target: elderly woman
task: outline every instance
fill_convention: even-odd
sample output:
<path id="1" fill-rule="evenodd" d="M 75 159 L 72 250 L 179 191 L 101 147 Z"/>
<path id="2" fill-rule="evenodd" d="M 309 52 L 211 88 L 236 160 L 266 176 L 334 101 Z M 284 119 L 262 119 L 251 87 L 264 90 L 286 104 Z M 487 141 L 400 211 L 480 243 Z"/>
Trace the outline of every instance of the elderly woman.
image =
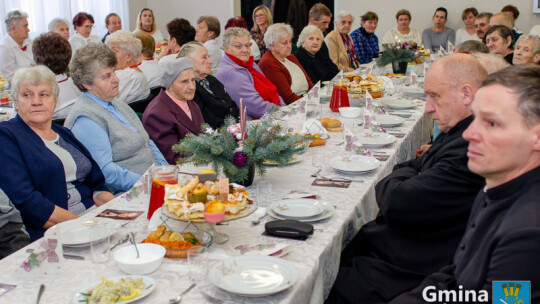
<path id="1" fill-rule="evenodd" d="M 264 5 L 258 5 L 253 11 L 252 17 L 253 19 L 253 26 L 250 32 L 251 36 L 256 43 L 262 55 L 267 51 L 267 48 L 264 41 L 264 36 L 268 27 L 273 24 L 273 18 L 269 8 Z"/>
<path id="2" fill-rule="evenodd" d="M 361 16 L 361 27 L 351 33 L 350 36 L 353 42 L 357 55 L 358 60 L 361 64 L 370 62 L 375 58 L 379 57 L 379 44 L 377 35 L 375 33 L 378 23 L 378 15 L 373 12 L 369 11 Z"/>
<path id="3" fill-rule="evenodd" d="M 81 12 L 75 15 L 72 22 L 76 32 L 74 36 L 69 39 L 72 49 L 73 55 L 80 48 L 85 46 L 90 43 L 101 43 L 101 39 L 97 36 L 91 34 L 94 23 L 94 19 L 93 16 L 84 12 Z"/>
<path id="4" fill-rule="evenodd" d="M 140 62 L 139 68 L 142 72 L 146 78 L 149 86 L 151 90 L 158 87 L 162 86 L 161 76 L 162 78 L 162 71 L 158 64 L 157 60 L 154 59 L 155 46 L 155 42 L 152 36 L 146 33 L 142 32 L 138 32 L 134 35 L 142 42 L 142 51 L 140 57 Z"/>
<path id="5" fill-rule="evenodd" d="M 194 61 L 194 70 L 196 78 L 196 90 L 193 100 L 199 107 L 205 122 L 209 124 L 212 128 L 216 129 L 223 126 L 225 118 L 228 116 L 238 118 L 239 112 L 237 105 L 228 94 L 223 85 L 219 80 L 210 74 L 212 62 L 208 51 L 204 45 L 198 41 L 194 41 L 184 45 L 180 51 L 178 57 L 187 57 Z"/>
<path id="6" fill-rule="evenodd" d="M 347 11 L 340 11 L 335 22 L 336 28 L 327 35 L 324 40 L 328 48 L 330 57 L 339 69 L 345 72 L 351 72 L 360 66 L 357 58 L 357 54 L 352 40 L 349 34 L 353 21 L 352 15 Z"/>
<path id="7" fill-rule="evenodd" d="M 59 93 L 55 110 L 53 115 L 53 119 L 65 119 L 69 113 L 75 101 L 81 93 L 79 89 L 74 84 L 72 79 L 67 74 L 68 67 L 72 54 L 71 47 L 68 41 L 56 33 L 49 33 L 43 34 L 36 39 L 33 44 L 33 51 L 34 59 L 37 65 L 46 65 L 56 76 L 56 80 L 59 87 Z"/>
<path id="8" fill-rule="evenodd" d="M 29 33 L 28 14 L 18 10 L 13 10 L 8 13 L 4 21 L 5 21 L 7 32 L 4 37 L 0 42 L 0 77 L 2 77 L 10 82 L 14 74 L 19 68 L 32 66 L 34 62 L 32 54 L 32 41 L 29 37 Z"/>
<path id="9" fill-rule="evenodd" d="M 512 30 L 506 26 L 502 25 L 495 25 L 487 31 L 484 39 L 487 46 L 492 54 L 496 54 L 502 56 L 508 63 L 512 64 L 514 52 L 511 46 L 513 42 L 514 36 Z"/>
<path id="10" fill-rule="evenodd" d="M 247 24 L 246 20 L 242 17 L 241 16 L 237 16 L 237 17 L 230 18 L 227 22 L 224 28 L 224 30 L 226 30 L 231 27 L 238 27 L 243 28 L 247 30 Z M 261 57 L 261 52 L 257 44 L 253 39 L 254 38 L 250 38 L 251 48 L 251 54 L 254 58 L 255 62 L 259 61 Z"/>
<path id="11" fill-rule="evenodd" d="M 165 41 L 164 37 L 156 25 L 154 15 L 152 10 L 148 8 L 143 8 L 138 14 L 136 23 L 137 23 L 134 33 L 139 32 L 144 32 L 150 34 L 154 39 L 156 43 Z"/>
<path id="12" fill-rule="evenodd" d="M 196 32 L 195 28 L 189 23 L 189 21 L 183 18 L 176 18 L 167 24 L 168 36 L 168 46 L 163 46 L 160 54 L 157 59 L 159 61 L 164 57 L 168 55 L 174 55 L 171 57 L 175 58 L 177 54 L 185 43 L 195 40 Z"/>
<path id="13" fill-rule="evenodd" d="M 45 66 L 30 67 L 17 70 L 12 83 L 13 97 L 18 115 L 7 122 L 0 123 L 0 145 L 3 151 L 3 168 L 0 172 L 0 187 L 20 212 L 24 223 L 32 241 L 42 237 L 46 229 L 60 222 L 76 218 L 88 208 L 94 205 L 100 206 L 115 197 L 104 186 L 105 180 L 99 167 L 88 150 L 69 130 L 52 123 L 52 116 L 56 106 L 59 87 L 54 74 Z"/>
<path id="14" fill-rule="evenodd" d="M 537 63 L 536 64 L 540 63 L 540 39 L 538 36 L 526 34 L 522 34 L 519 38 L 516 43 L 514 52 L 513 61 L 514 66 L 515 64 Z"/>
<path id="15" fill-rule="evenodd" d="M 291 54 L 292 47 L 291 43 L 293 32 L 292 27 L 287 24 L 280 23 L 272 25 L 268 28 L 264 38 L 266 46 L 269 51 L 263 55 L 259 63 L 260 68 L 268 79 L 277 87 L 278 93 L 287 105 L 297 100 L 313 86 L 311 80 L 298 61 L 295 56 Z"/>
<path id="16" fill-rule="evenodd" d="M 397 43 L 401 44 L 405 43 L 410 43 L 414 42 L 418 45 L 422 45 L 422 37 L 421 33 L 409 27 L 412 18 L 410 12 L 405 9 L 401 9 L 396 13 L 396 17 L 397 27 L 392 29 L 388 30 L 383 37 L 382 42 L 384 44 L 393 44 Z"/>
<path id="17" fill-rule="evenodd" d="M 276 107 L 285 105 L 278 94 L 276 86 L 269 80 L 264 75 L 260 68 L 255 64 L 252 56 L 250 56 L 250 35 L 248 31 L 242 28 L 233 27 L 226 30 L 223 37 L 225 53 L 217 73 L 216 77 L 225 87 L 227 91 L 238 106 L 241 98 L 243 99 L 243 104 L 247 109 L 247 115 L 253 118 L 259 118 L 265 114 L 273 111 Z"/>
<path id="18" fill-rule="evenodd" d="M 339 72 L 338 68 L 330 58 L 326 52 L 319 52 L 323 43 L 323 34 L 317 26 L 313 25 L 308 25 L 301 31 L 297 44 L 297 48 L 294 53 L 295 56 L 313 83 L 330 80 Z"/>
<path id="19" fill-rule="evenodd" d="M 161 91 L 159 95 L 152 101 L 145 111 L 142 118 L 142 122 L 149 135 L 154 141 L 170 164 L 175 164 L 177 160 L 181 155 L 176 153 L 172 150 L 172 146 L 176 144 L 189 133 L 198 134 L 202 133 L 200 127 L 204 122 L 201 112 L 197 104 L 192 101 L 195 91 L 195 81 L 194 64 L 192 60 L 188 58 L 170 58 L 172 59 L 163 60 L 159 63 L 163 71 L 163 82 L 166 89 Z"/>
<path id="20" fill-rule="evenodd" d="M 481 39 L 477 36 L 476 32 L 475 25 L 476 16 L 478 15 L 478 11 L 473 6 L 462 11 L 462 18 L 464 25 L 465 23 L 465 28 L 461 28 L 456 31 L 456 35 L 455 44 L 458 45 L 465 41 L 472 40 L 481 41 Z"/>
<path id="21" fill-rule="evenodd" d="M 123 101 L 128 104 L 137 101 L 146 99 L 150 93 L 148 82 L 145 76 L 139 67 L 139 59 L 142 49 L 142 42 L 132 33 L 125 30 L 120 30 L 107 36 L 105 44 L 116 54 L 117 64 L 115 72 L 119 80 L 119 92 L 118 99 Z"/>
<path id="22" fill-rule="evenodd" d="M 65 126 L 71 129 L 74 134 L 89 150 L 103 172 L 107 186 L 113 191 L 128 191 L 148 168 L 155 163 L 168 164 L 159 150 L 149 138 L 137 115 L 125 102 L 118 99 L 119 89 L 119 80 L 114 72 L 117 65 L 117 60 L 113 51 L 103 44 L 92 44 L 77 51 L 70 65 L 71 76 L 76 86 L 83 92 L 76 102 L 65 122 Z"/>
<path id="23" fill-rule="evenodd" d="M 67 40 L 69 40 L 70 36 L 69 25 L 68 21 L 62 18 L 54 18 L 49 22 L 48 27 L 49 31 L 57 33 L 61 36 Z"/>

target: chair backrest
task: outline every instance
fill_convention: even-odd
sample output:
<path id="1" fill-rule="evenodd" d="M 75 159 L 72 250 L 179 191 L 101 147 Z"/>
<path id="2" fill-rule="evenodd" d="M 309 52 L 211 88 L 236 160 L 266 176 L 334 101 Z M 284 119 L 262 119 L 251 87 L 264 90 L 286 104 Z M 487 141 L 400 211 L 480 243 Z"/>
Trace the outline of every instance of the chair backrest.
<path id="1" fill-rule="evenodd" d="M 52 123 L 58 124 L 56 125 L 64 126 L 64 123 L 66 119 L 65 118 L 63 119 L 54 119 L 53 118 Z"/>
<path id="2" fill-rule="evenodd" d="M 155 87 L 150 90 L 150 93 L 147 98 L 143 99 L 144 100 L 135 101 L 131 103 L 127 104 L 137 113 L 144 113 L 145 110 L 149 103 L 158 95 L 161 90 L 162 87 Z"/>

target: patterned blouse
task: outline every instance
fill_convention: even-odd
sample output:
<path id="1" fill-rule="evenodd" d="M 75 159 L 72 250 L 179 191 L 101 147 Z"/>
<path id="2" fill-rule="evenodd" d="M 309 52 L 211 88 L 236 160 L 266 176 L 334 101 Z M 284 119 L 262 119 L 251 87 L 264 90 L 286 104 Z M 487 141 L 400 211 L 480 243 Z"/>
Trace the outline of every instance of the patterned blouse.
<path id="1" fill-rule="evenodd" d="M 261 53 L 261 58 L 267 50 L 267 49 L 263 40 L 264 35 L 259 31 L 261 30 L 256 31 L 252 30 L 250 32 L 252 38 L 257 44 L 259 48 Z"/>

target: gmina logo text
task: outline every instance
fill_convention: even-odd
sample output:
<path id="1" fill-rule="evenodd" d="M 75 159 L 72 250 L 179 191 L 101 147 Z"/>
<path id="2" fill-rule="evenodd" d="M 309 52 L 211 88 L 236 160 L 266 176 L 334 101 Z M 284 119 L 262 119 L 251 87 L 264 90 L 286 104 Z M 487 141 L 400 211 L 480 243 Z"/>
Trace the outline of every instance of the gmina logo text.
<path id="1" fill-rule="evenodd" d="M 435 286 L 428 286 L 424 288 L 422 292 L 422 296 L 425 301 L 429 303 L 445 303 L 450 302 L 454 303 L 483 302 L 488 302 L 489 298 L 488 296 L 488 292 L 484 290 L 477 291 L 473 290 L 463 290 L 463 286 L 459 285 L 458 290 L 437 290 Z"/>

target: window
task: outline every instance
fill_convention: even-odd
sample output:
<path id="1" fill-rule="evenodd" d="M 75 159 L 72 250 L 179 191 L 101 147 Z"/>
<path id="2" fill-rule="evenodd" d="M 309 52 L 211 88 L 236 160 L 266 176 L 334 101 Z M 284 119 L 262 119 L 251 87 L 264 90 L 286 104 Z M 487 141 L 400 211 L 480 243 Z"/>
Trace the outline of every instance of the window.
<path id="1" fill-rule="evenodd" d="M 107 31 L 105 27 L 105 18 L 109 13 L 113 12 L 119 15 L 122 21 L 122 25 L 123 29 L 129 30 L 129 0 L 29 0 L 2 0 L 0 3 L 0 15 L 2 19 L 0 27 L 3 36 L 7 31 L 5 23 L 5 18 L 8 12 L 15 9 L 21 10 L 25 12 L 29 15 L 30 38 L 34 38 L 38 36 L 42 33 L 48 31 L 48 25 L 51 20 L 56 17 L 60 17 L 65 19 L 69 22 L 71 37 L 75 34 L 72 22 L 73 17 L 79 12 L 86 12 L 92 15 L 95 22 L 92 34 L 102 38 Z"/>

